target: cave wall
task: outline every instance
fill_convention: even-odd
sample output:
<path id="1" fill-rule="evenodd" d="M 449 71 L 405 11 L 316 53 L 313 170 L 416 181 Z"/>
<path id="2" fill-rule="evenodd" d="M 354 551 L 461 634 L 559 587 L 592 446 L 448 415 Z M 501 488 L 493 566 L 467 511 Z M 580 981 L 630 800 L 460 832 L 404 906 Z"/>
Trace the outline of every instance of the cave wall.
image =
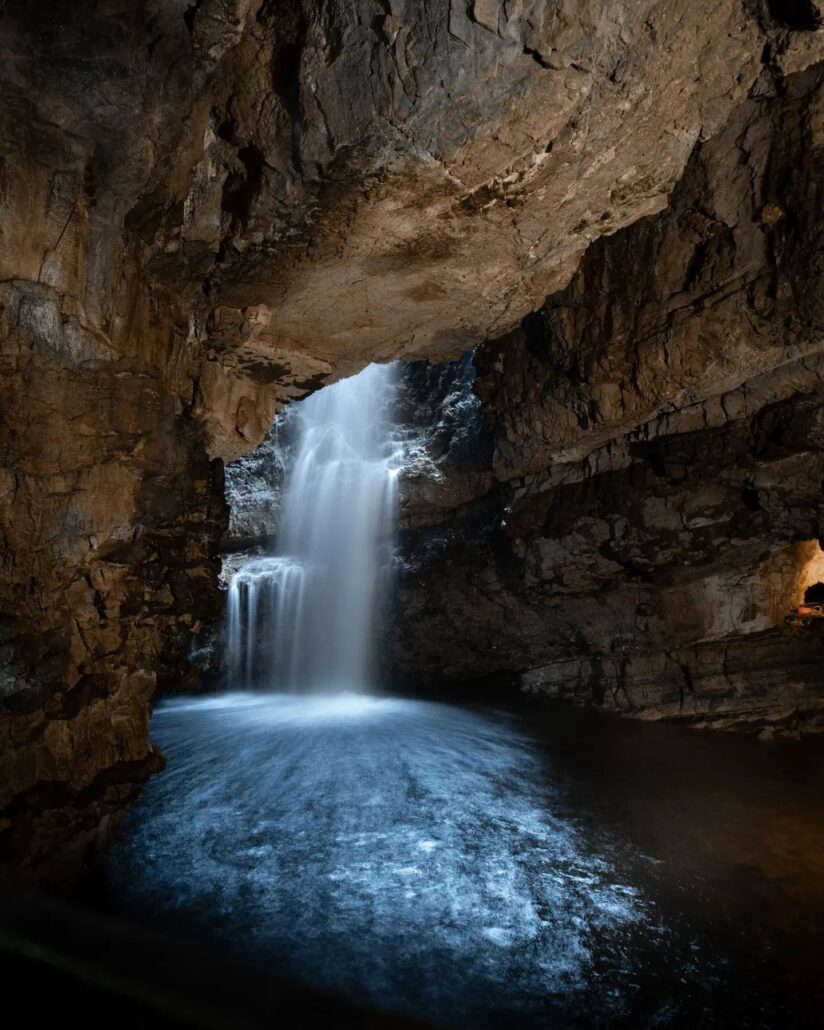
<path id="1" fill-rule="evenodd" d="M 525 689 L 650 717 L 674 717 L 718 725 L 782 726 L 792 732 L 820 726 L 824 709 L 821 635 L 785 629 L 784 617 L 822 567 L 824 406 L 824 292 L 822 288 L 822 148 L 824 144 L 824 70 L 817 68 L 777 82 L 742 104 L 716 138 L 696 148 L 667 210 L 591 246 L 572 281 L 513 333 L 478 350 L 476 391 L 494 435 L 494 453 L 473 497 L 445 513 L 432 504 L 408 521 L 399 609 L 392 648 L 398 676 L 457 679 L 509 673 Z"/>
<path id="2" fill-rule="evenodd" d="M 0 539 L 2 543 L 0 609 L 0 867 L 23 876 L 69 877 L 106 838 L 119 812 L 149 773 L 163 764 L 147 737 L 150 701 L 159 685 L 192 679 L 186 656 L 191 633 L 219 611 L 214 550 L 225 520 L 221 463 L 208 455 L 203 431 L 191 416 L 200 357 L 186 296 L 173 297 L 154 287 L 141 268 L 141 246 L 124 228 L 153 156 L 172 139 L 162 117 L 166 103 L 179 102 L 192 81 L 184 68 L 185 26 L 154 25 L 155 51 L 137 48 L 145 27 L 136 5 L 55 5 L 45 13 L 35 5 L 4 4 L 0 26 L 4 47 L 0 197 Z"/>
<path id="3" fill-rule="evenodd" d="M 188 682 L 190 637 L 218 610 L 216 550 L 227 520 L 222 494 L 222 462 L 239 458 L 261 442 L 279 406 L 373 360 L 395 357 L 453 358 L 468 346 L 509 332 L 548 295 L 564 288 L 592 241 L 663 209 L 697 144 L 714 137 L 742 101 L 821 58 L 821 34 L 787 16 L 782 3 L 750 0 L 686 6 L 679 0 L 496 3 L 389 0 L 55 0 L 48 4 L 0 2 L 0 498 L 0 772 L 0 867 L 34 877 L 81 862 L 159 759 L 146 732 L 151 699 L 159 684 Z M 441 512 L 454 510 L 457 496 L 449 483 L 439 488 Z M 481 489 L 475 481 L 459 481 L 466 503 Z M 519 456 L 500 483 L 516 480 Z"/>

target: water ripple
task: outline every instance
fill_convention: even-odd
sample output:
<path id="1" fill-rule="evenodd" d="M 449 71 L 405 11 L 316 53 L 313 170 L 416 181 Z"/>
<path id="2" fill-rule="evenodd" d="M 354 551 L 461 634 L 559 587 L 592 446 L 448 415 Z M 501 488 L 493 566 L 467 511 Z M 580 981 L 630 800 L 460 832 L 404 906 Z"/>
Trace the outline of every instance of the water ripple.
<path id="1" fill-rule="evenodd" d="M 346 695 L 320 698 L 235 694 L 214 698 L 176 701 L 158 708 L 152 735 L 168 756 L 168 770 L 151 781 L 112 860 L 113 875 L 136 902 L 189 912 L 208 932 L 235 950 L 264 959 L 282 971 L 391 1007 L 408 1009 L 475 1027 L 516 1012 L 518 1026 L 558 1008 L 568 1011 L 582 991 L 604 1012 L 621 1007 L 622 978 L 630 975 L 621 941 L 645 918 L 646 903 L 634 884 L 622 882 L 606 853 L 592 854 L 572 819 L 562 813 L 544 756 L 510 719 L 436 703 Z M 610 979 L 595 976 L 596 955 L 609 955 Z"/>

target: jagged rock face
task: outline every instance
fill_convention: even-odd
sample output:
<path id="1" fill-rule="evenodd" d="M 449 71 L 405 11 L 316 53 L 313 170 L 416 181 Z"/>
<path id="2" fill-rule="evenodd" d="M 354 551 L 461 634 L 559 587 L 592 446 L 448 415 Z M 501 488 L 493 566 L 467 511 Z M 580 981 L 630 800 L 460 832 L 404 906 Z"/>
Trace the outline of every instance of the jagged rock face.
<path id="1" fill-rule="evenodd" d="M 225 471 L 225 493 L 229 511 L 229 522 L 221 542 L 221 551 L 230 554 L 270 546 L 274 539 L 279 521 L 281 499 L 291 455 L 296 409 L 288 406 L 277 416 L 261 444 L 251 453 L 229 464 Z"/>
<path id="2" fill-rule="evenodd" d="M 506 331 L 568 280 L 589 242 L 663 207 L 697 140 L 711 136 L 770 69 L 787 71 L 814 60 L 821 46 L 817 32 L 787 31 L 777 3 L 719 3 L 709 11 L 676 2 L 498 3 L 314 2 L 245 0 L 174 0 L 105 7 L 64 1 L 52 5 L 47 25 L 32 6 L 9 5 L 3 21 L 6 136 L 18 145 L 4 165 L 4 275 L 47 285 L 75 302 L 75 318 L 114 340 L 117 353 L 154 352 L 205 426 L 211 453 L 234 458 L 264 437 L 278 398 L 286 400 L 379 357 L 411 355 L 443 358 Z M 173 369 L 160 340 L 173 327 L 179 339 Z"/>
<path id="3" fill-rule="evenodd" d="M 217 613 L 215 541 L 223 525 L 222 466 L 209 460 L 191 423 L 178 414 L 156 368 L 136 361 L 77 358 L 77 328 L 61 318 L 55 299 L 40 287 L 17 284 L 1 287 L 5 334 L 2 361 L 3 403 L 0 412 L 0 521 L 3 527 L 3 558 L 0 582 L 0 776 L 3 811 L 0 820 L 0 859 L 13 865 L 44 862 L 68 835 L 80 856 L 87 841 L 91 844 L 158 761 L 148 742 L 149 703 L 157 685 L 187 678 L 185 655 L 191 633 Z"/>
<path id="4" fill-rule="evenodd" d="M 664 207 L 697 142 L 714 137 L 745 98 L 815 61 L 822 47 L 812 5 L 755 0 L 695 7 L 673 0 L 532 3 L 273 0 L 147 0 L 109 3 L 57 0 L 48 6 L 0 2 L 2 153 L 0 157 L 0 376 L 3 390 L 0 487 L 3 574 L 0 592 L 1 783 L 0 862 L 36 871 L 67 842 L 79 855 L 154 763 L 146 731 L 150 699 L 159 682 L 186 678 L 190 634 L 218 609 L 215 551 L 226 524 L 219 461 L 239 458 L 262 440 L 279 405 L 374 359 L 399 356 L 450 359 L 467 346 L 512 330 L 526 313 L 566 284 L 588 244 Z M 506 484 L 524 471 L 499 446 L 494 466 Z M 480 489 L 464 480 L 458 493 L 442 492 L 441 508 Z"/>
<path id="5" fill-rule="evenodd" d="M 394 653 L 398 667 L 409 675 L 464 677 L 514 672 L 528 688 L 653 717 L 665 715 L 721 724 L 783 720 L 795 728 L 819 724 L 824 706 L 821 636 L 782 632 L 785 613 L 824 570 L 822 467 L 824 436 L 821 154 L 824 147 L 824 98 L 821 69 L 788 78 L 777 95 L 756 97 L 742 105 L 718 136 L 696 150 L 667 210 L 591 247 L 572 282 L 515 333 L 478 351 L 478 391 L 495 434 L 492 488 L 444 517 L 436 510 L 419 522 L 406 545 L 410 567 L 401 594 Z"/>

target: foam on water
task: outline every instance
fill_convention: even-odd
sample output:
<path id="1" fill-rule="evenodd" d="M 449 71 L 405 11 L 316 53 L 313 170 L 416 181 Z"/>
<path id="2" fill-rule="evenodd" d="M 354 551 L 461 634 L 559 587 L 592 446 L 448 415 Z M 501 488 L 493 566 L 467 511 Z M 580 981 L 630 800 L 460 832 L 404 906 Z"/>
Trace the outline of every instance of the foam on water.
<path id="1" fill-rule="evenodd" d="M 411 1009 L 479 1027 L 494 1011 L 534 1011 L 585 990 L 592 999 L 594 951 L 612 951 L 614 968 L 621 970 L 621 934 L 640 920 L 644 905 L 633 885 L 620 882 L 605 855 L 590 854 L 573 822 L 555 814 L 541 755 L 508 719 L 435 703 L 344 694 L 326 697 L 237 694 L 160 705 L 152 736 L 168 756 L 168 770 L 151 781 L 132 815 L 131 831 L 115 852 L 112 869 L 123 890 L 139 903 L 184 910 L 230 948 L 270 962 L 277 969 L 387 1006 Z M 608 991 L 602 1005 L 618 1004 Z"/>

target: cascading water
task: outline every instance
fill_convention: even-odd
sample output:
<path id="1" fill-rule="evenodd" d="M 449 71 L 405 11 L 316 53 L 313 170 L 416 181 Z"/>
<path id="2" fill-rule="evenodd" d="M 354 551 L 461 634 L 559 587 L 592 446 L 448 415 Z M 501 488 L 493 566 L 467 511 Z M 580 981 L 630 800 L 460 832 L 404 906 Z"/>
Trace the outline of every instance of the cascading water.
<path id="1" fill-rule="evenodd" d="M 388 595 L 397 520 L 397 483 L 403 448 L 392 418 L 398 376 L 396 365 L 371 365 L 357 376 L 325 388 L 299 404 L 294 459 L 282 503 L 276 554 L 248 561 L 231 578 L 228 601 L 227 650 L 232 685 L 287 690 L 361 689 L 369 684 L 376 626 Z"/>
<path id="2" fill-rule="evenodd" d="M 488 453 L 469 359 L 450 368 L 373 368 L 289 408 L 256 455 L 228 470 L 234 522 L 230 539 L 256 547 L 280 526 L 276 553 L 246 561 L 232 579 L 229 623 L 234 687 L 267 686 L 271 689 L 161 702 L 153 717 L 152 736 L 168 758 L 167 770 L 150 780 L 109 860 L 113 891 L 132 916 L 217 943 L 289 977 L 470 1030 L 570 1030 L 577 1028 L 820 1026 L 820 1003 L 808 1022 L 785 1007 L 804 968 L 817 985 L 819 926 L 806 934 L 807 898 L 817 896 L 824 839 L 813 756 L 776 781 L 774 754 L 764 758 L 770 774 L 760 780 L 748 742 L 735 742 L 714 761 L 693 731 L 628 725 L 569 710 L 525 708 L 519 716 L 439 702 L 285 688 L 359 686 L 368 680 L 371 643 L 393 559 L 396 475 L 433 479 L 442 465 L 472 472 Z M 808 853 L 797 879 L 786 864 L 786 806 L 811 813 L 792 842 Z M 798 913 L 777 904 L 777 884 L 798 900 Z"/>

